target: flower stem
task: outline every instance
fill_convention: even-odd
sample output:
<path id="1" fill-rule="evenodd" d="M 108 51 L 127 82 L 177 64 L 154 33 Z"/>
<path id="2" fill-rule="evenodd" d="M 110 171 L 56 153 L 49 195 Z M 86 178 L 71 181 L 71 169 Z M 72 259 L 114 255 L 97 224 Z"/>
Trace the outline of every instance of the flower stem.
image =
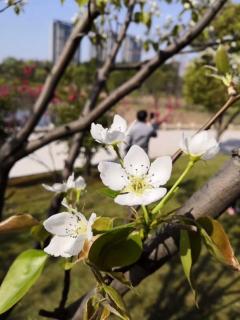
<path id="1" fill-rule="evenodd" d="M 147 226 L 149 225 L 149 216 L 146 206 L 142 205 L 141 207 L 142 207 L 144 219 Z"/>
<path id="2" fill-rule="evenodd" d="M 194 160 L 190 160 L 187 166 L 183 172 L 177 180 L 169 191 L 166 195 L 156 206 L 152 211 L 153 214 L 155 214 L 160 211 L 163 207 L 173 195 L 176 190 L 178 186 L 182 181 L 191 169 L 196 161 Z"/>
<path id="3" fill-rule="evenodd" d="M 123 166 L 123 159 L 122 159 L 118 145 L 114 144 L 116 145 L 113 145 L 113 148 L 116 153 L 118 158 L 121 165 Z"/>

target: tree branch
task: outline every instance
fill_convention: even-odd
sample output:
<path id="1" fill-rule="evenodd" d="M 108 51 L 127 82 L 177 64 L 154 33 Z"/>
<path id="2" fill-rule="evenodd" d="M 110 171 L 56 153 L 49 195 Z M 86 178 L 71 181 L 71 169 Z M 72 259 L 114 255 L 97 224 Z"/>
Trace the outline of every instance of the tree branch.
<path id="1" fill-rule="evenodd" d="M 1 150 L 1 154 L 6 158 L 16 150 L 20 149 L 34 129 L 37 124 L 45 111 L 46 111 L 47 107 L 53 96 L 55 90 L 59 82 L 67 67 L 70 63 L 80 43 L 83 38 L 89 31 L 92 25 L 92 22 L 99 16 L 99 11 L 96 10 L 95 5 L 91 5 L 91 8 L 86 13 L 81 20 L 79 20 L 69 37 L 59 58 L 53 67 L 52 70 L 46 80 L 42 90 L 33 108 L 33 114 L 28 120 L 23 128 L 19 132 L 15 138 L 13 138 L 11 142 L 7 141 L 3 146 Z"/>
<path id="2" fill-rule="evenodd" d="M 19 159 L 25 156 L 43 146 L 53 141 L 73 134 L 74 133 L 85 130 L 92 122 L 97 120 L 100 116 L 124 97 L 135 90 L 140 87 L 145 80 L 161 65 L 182 49 L 191 43 L 204 29 L 211 21 L 227 1 L 228 0 L 218 0 L 212 5 L 201 20 L 192 29 L 179 39 L 169 46 L 163 51 L 161 51 L 147 63 L 130 79 L 115 90 L 93 110 L 88 115 L 61 127 L 54 129 L 45 135 L 36 140 L 28 142 L 28 144 L 15 156 Z"/>
<path id="3" fill-rule="evenodd" d="M 23 0 L 16 0 L 14 3 L 8 4 L 4 7 L 1 9 L 0 8 L 0 13 L 4 12 L 4 11 L 13 6 L 23 3 Z"/>
<path id="4" fill-rule="evenodd" d="M 226 121 L 222 127 L 221 127 L 219 132 L 218 133 L 218 137 L 220 137 L 228 128 L 231 123 L 239 116 L 240 112 L 239 110 L 236 110 Z"/>

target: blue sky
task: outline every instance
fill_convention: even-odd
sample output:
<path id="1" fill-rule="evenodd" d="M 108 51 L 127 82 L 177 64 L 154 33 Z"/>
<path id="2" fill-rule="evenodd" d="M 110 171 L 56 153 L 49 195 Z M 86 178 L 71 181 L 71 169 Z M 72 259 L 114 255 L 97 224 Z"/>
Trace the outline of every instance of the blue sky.
<path id="1" fill-rule="evenodd" d="M 26 59 L 49 59 L 51 56 L 51 37 L 52 23 L 54 19 L 69 21 L 78 9 L 77 6 L 73 0 L 66 0 L 65 4 L 61 5 L 59 0 L 29 0 L 28 4 L 25 7 L 24 12 L 17 16 L 12 9 L 9 9 L 0 14 L 0 37 L 1 41 L 0 52 L 0 60 L 9 56 Z"/>
<path id="2" fill-rule="evenodd" d="M 53 20 L 57 19 L 71 22 L 70 21 L 76 12 L 78 12 L 78 8 L 74 0 L 65 0 L 64 5 L 61 5 L 60 0 L 29 0 L 23 12 L 17 16 L 11 8 L 0 14 L 0 37 L 1 41 L 0 52 L 0 61 L 9 56 L 24 59 L 51 59 L 51 38 L 52 24 Z M 171 12 L 165 5 L 162 9 L 165 16 L 169 14 L 174 14 L 177 10 L 177 6 L 171 6 Z M 87 57 L 89 48 L 85 41 L 83 44 L 83 51 L 82 56 Z M 132 28 L 130 33 L 137 33 L 136 29 Z M 3 7 L 3 0 L 0 0 L 1 7 Z"/>

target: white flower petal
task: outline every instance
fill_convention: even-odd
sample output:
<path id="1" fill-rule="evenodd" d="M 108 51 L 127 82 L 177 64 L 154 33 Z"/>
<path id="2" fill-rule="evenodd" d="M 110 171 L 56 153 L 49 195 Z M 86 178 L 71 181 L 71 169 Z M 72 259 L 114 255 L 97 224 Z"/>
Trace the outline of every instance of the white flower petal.
<path id="1" fill-rule="evenodd" d="M 86 183 L 83 177 L 79 176 L 75 181 L 75 188 L 78 189 L 85 189 L 86 185 Z"/>
<path id="2" fill-rule="evenodd" d="M 50 217 L 42 223 L 47 231 L 55 235 L 61 236 L 65 236 L 68 234 L 68 230 L 72 230 L 73 229 L 77 226 L 78 221 L 76 216 L 70 213 L 66 212 L 62 212 L 54 215 Z"/>
<path id="3" fill-rule="evenodd" d="M 171 175 L 172 169 L 172 161 L 170 156 L 164 156 L 158 158 L 151 164 L 148 175 L 148 180 L 151 185 L 155 187 L 158 187 L 165 184 L 169 179 Z"/>
<path id="4" fill-rule="evenodd" d="M 111 189 L 116 191 L 121 190 L 127 185 L 127 176 L 125 171 L 121 166 L 120 164 L 112 162 L 104 161 L 103 161 L 99 163 L 98 168 L 103 184 L 107 186 Z"/>
<path id="5" fill-rule="evenodd" d="M 121 132 L 117 131 L 108 131 L 106 135 L 105 143 L 108 144 L 112 144 L 121 142 L 125 140 L 125 134 Z"/>
<path id="6" fill-rule="evenodd" d="M 80 222 L 85 225 L 87 226 L 88 221 L 87 220 L 85 216 L 80 212 L 76 212 L 76 214 L 74 215 L 76 215 L 78 219 L 78 224 Z"/>
<path id="7" fill-rule="evenodd" d="M 153 188 L 155 189 L 150 189 L 145 191 L 142 196 L 142 205 L 148 205 L 159 200 L 164 197 L 167 192 L 167 189 L 165 188 Z"/>
<path id="8" fill-rule="evenodd" d="M 215 145 L 208 149 L 202 157 L 203 160 L 209 160 L 211 159 L 219 152 L 220 148 L 218 144 Z"/>
<path id="9" fill-rule="evenodd" d="M 143 205 L 147 205 L 160 199 L 166 194 L 167 190 L 166 188 L 151 188 L 153 189 L 148 189 L 144 191 L 141 195 L 137 195 L 137 194 L 131 192 L 126 194 L 121 194 L 117 196 L 114 200 L 117 204 L 129 206 Z"/>
<path id="10" fill-rule="evenodd" d="M 137 194 L 130 192 L 132 193 L 121 194 L 116 197 L 115 196 L 114 202 L 120 205 L 132 206 L 141 205 L 142 203 L 142 201 L 141 196 L 135 195 Z"/>
<path id="11" fill-rule="evenodd" d="M 63 182 L 63 184 L 59 183 L 56 183 L 51 186 L 44 184 L 41 185 L 47 190 L 51 192 L 57 192 L 55 193 L 64 192 L 66 191 L 66 186 Z"/>
<path id="12" fill-rule="evenodd" d="M 197 155 L 201 155 L 206 151 L 206 147 L 208 142 L 209 137 L 208 136 L 208 132 L 206 131 L 201 131 L 193 136 L 189 141 L 189 150 L 190 154 Z"/>
<path id="13" fill-rule="evenodd" d="M 150 162 L 148 156 L 144 150 L 140 147 L 136 145 L 133 145 L 130 149 L 126 155 L 124 159 L 124 167 L 126 170 L 128 174 L 135 176 L 139 176 L 147 174 L 148 171 L 150 166 Z"/>
<path id="14" fill-rule="evenodd" d="M 48 254 L 56 257 L 61 256 L 67 258 L 71 255 L 64 253 L 63 249 L 67 239 L 65 238 L 67 237 L 54 236 L 51 240 L 48 246 L 44 248 L 44 251 Z"/>
<path id="15" fill-rule="evenodd" d="M 194 135 L 193 137 L 183 138 L 181 142 L 181 148 L 184 152 L 193 156 L 198 156 L 206 160 L 211 158 L 216 155 L 219 150 L 219 147 L 217 142 L 215 138 L 211 138 L 208 131 L 204 130 Z"/>
<path id="16" fill-rule="evenodd" d="M 66 183 L 67 189 L 70 189 L 74 188 L 74 173 L 72 173 L 68 178 Z"/>
<path id="17" fill-rule="evenodd" d="M 82 249 L 84 244 L 85 238 L 81 237 L 74 238 L 70 237 L 68 237 L 54 236 L 51 240 L 48 246 L 44 248 L 44 251 L 50 255 L 57 257 L 60 256 L 67 258 L 71 257 L 72 256 L 78 255 L 79 253 Z"/>
<path id="18" fill-rule="evenodd" d="M 189 142 L 189 138 L 185 137 L 185 135 L 186 134 L 182 133 L 182 140 L 181 138 L 179 146 L 182 151 L 186 154 L 189 154 L 189 148 L 188 144 Z"/>
<path id="19" fill-rule="evenodd" d="M 125 119 L 118 115 L 115 115 L 113 121 L 113 122 L 110 128 L 111 131 L 119 131 L 124 133 L 125 131 L 126 133 L 127 127 L 127 123 Z"/>
<path id="20" fill-rule="evenodd" d="M 104 129 L 102 125 L 93 123 L 91 124 L 91 128 L 90 132 L 92 136 L 96 141 L 100 143 L 104 143 L 105 141 L 106 136 L 107 132 L 107 129 Z"/>
<path id="21" fill-rule="evenodd" d="M 93 235 L 92 230 L 92 226 L 94 223 L 97 217 L 95 213 L 92 213 L 88 221 L 87 228 L 87 238 L 89 242 L 92 239 Z"/>
<path id="22" fill-rule="evenodd" d="M 64 253 L 64 254 L 68 254 L 70 256 L 75 256 L 79 254 L 82 249 L 84 245 L 85 239 L 86 241 L 86 236 L 82 235 L 75 238 L 73 238 L 69 237 L 66 244 L 63 249 Z"/>
<path id="23" fill-rule="evenodd" d="M 62 205 L 63 206 L 69 210 L 70 212 L 72 208 L 69 206 L 66 198 L 64 198 L 61 203 Z"/>

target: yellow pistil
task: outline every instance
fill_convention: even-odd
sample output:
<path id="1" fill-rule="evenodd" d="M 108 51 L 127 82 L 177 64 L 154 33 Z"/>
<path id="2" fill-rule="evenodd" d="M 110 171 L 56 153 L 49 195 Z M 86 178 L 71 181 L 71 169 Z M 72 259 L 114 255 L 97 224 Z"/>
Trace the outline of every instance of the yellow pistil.
<path id="1" fill-rule="evenodd" d="M 128 186 L 124 189 L 124 192 L 134 192 L 136 194 L 140 195 L 147 189 L 151 188 L 151 185 L 146 181 L 145 177 L 141 177 L 131 176 L 129 178 L 130 182 Z"/>
<path id="2" fill-rule="evenodd" d="M 75 231 L 77 235 L 85 234 L 87 231 L 87 225 L 81 222 L 81 223 L 78 224 L 78 227 Z"/>

